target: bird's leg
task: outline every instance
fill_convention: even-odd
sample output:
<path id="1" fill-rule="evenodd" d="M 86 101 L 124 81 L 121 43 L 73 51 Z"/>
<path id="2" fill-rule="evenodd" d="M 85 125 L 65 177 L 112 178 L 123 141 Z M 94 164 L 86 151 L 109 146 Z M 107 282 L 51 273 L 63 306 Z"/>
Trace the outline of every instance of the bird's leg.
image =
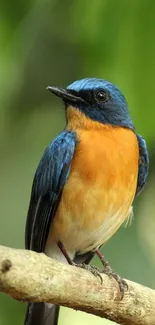
<path id="1" fill-rule="evenodd" d="M 128 290 L 128 286 L 125 280 L 121 278 L 118 274 L 113 271 L 108 262 L 99 250 L 98 248 L 95 252 L 99 258 L 102 263 L 104 267 L 104 270 L 102 272 L 106 274 L 110 277 L 113 277 L 117 282 L 119 286 L 121 294 L 121 299 L 123 299 L 125 292 L 126 291 Z"/>
<path id="2" fill-rule="evenodd" d="M 73 266 L 79 267 L 84 269 L 90 272 L 94 275 L 99 277 L 101 281 L 102 284 L 102 280 L 103 281 L 100 273 L 101 273 L 99 269 L 97 267 L 93 266 L 83 263 L 79 264 L 74 262 L 70 257 L 67 252 L 62 242 L 58 241 L 58 243 L 57 244 L 62 253 L 66 259 L 68 263 L 69 264 Z"/>
<path id="3" fill-rule="evenodd" d="M 68 264 L 73 265 L 73 261 L 72 260 L 68 254 L 62 242 L 58 241 L 58 243 L 57 244 L 62 253 L 66 259 L 68 263 Z"/>

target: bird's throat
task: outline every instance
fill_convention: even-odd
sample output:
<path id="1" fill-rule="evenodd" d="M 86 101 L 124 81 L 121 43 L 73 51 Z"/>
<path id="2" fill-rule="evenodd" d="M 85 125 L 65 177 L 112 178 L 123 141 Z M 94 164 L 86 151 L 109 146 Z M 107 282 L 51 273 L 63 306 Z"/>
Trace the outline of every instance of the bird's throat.
<path id="1" fill-rule="evenodd" d="M 66 110 L 67 126 L 67 130 L 71 130 L 75 131 L 78 129 L 92 130 L 97 129 L 106 129 L 112 126 L 109 126 L 111 125 L 101 123 L 93 120 L 91 119 L 82 112 L 77 108 L 73 106 L 69 105 Z"/>

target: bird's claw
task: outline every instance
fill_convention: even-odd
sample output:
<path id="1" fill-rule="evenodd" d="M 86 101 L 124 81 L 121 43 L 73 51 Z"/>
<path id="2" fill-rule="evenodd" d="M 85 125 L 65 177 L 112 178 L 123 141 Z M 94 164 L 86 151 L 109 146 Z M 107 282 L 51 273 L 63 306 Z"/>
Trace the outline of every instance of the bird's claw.
<path id="1" fill-rule="evenodd" d="M 116 273 L 115 273 L 109 265 L 107 261 L 105 261 L 105 266 L 103 271 L 101 271 L 95 266 L 90 265 L 83 263 L 84 264 L 79 264 L 72 262 L 72 265 L 78 267 L 79 267 L 86 270 L 90 272 L 95 276 L 100 278 L 101 283 L 103 283 L 103 279 L 101 275 L 103 273 L 107 275 L 111 278 L 114 278 L 117 282 L 118 283 L 121 295 L 121 301 L 123 298 L 125 293 L 128 289 L 128 286 L 125 280 L 122 278 Z"/>
<path id="2" fill-rule="evenodd" d="M 84 263 L 80 264 L 77 264 L 73 262 L 73 264 L 71 265 L 78 267 L 79 267 L 86 270 L 90 272 L 95 276 L 100 278 L 101 284 L 103 281 L 101 274 L 101 271 L 95 266 L 89 265 Z"/>
<path id="3" fill-rule="evenodd" d="M 125 293 L 128 289 L 128 285 L 124 279 L 120 277 L 117 273 L 115 273 L 109 265 L 107 265 L 102 272 L 102 273 L 106 274 L 110 277 L 115 279 L 117 282 L 118 283 L 121 295 L 121 301 L 123 298 Z"/>

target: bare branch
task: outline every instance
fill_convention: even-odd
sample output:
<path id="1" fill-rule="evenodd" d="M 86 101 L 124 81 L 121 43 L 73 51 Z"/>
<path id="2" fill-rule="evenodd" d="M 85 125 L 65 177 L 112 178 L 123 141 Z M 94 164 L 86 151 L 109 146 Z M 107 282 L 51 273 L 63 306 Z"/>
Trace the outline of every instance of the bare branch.
<path id="1" fill-rule="evenodd" d="M 90 313 L 112 320 L 120 324 L 129 325 L 151 325 L 155 324 L 155 291 L 131 281 L 127 281 L 129 289 L 122 301 L 120 301 L 120 294 L 116 281 L 103 274 L 103 283 L 89 272 L 79 268 L 63 264 L 49 258 L 43 254 L 39 254 L 31 251 L 19 250 L 0 246 L 0 291 L 6 293 L 17 300 L 26 301 L 41 302 L 41 301 L 54 303 Z"/>

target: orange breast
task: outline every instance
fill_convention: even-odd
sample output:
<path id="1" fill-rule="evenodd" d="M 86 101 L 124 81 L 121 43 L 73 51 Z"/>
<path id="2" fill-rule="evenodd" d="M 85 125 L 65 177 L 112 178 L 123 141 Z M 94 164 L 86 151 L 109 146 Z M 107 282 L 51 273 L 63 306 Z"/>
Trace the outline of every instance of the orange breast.
<path id="1" fill-rule="evenodd" d="M 76 132 L 79 140 L 72 163 L 69 178 L 64 188 L 61 201 L 51 229 L 53 237 L 57 240 L 61 240 L 69 251 L 73 249 L 82 253 L 98 247 L 109 239 L 113 235 L 128 216 L 130 212 L 136 189 L 137 184 L 138 164 L 138 146 L 137 139 L 134 133 L 129 129 L 106 126 L 83 129 L 77 128 Z"/>

